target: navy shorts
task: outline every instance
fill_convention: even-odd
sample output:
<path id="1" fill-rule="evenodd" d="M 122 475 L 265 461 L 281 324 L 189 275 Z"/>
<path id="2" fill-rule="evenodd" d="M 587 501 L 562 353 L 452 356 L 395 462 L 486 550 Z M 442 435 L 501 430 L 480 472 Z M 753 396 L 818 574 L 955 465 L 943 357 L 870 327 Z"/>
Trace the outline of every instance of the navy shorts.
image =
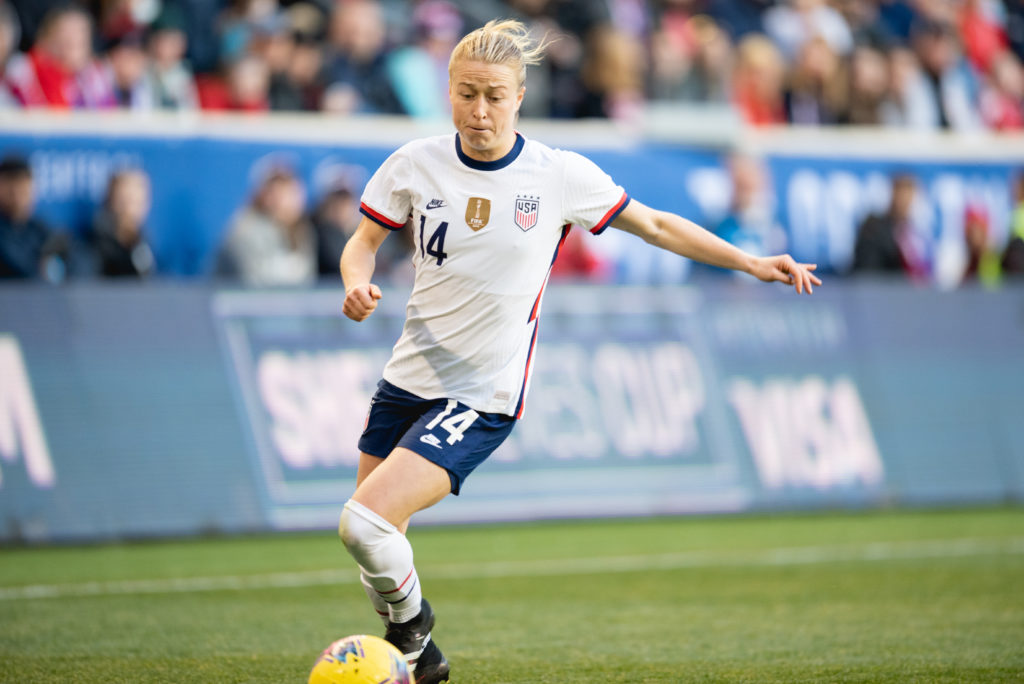
<path id="1" fill-rule="evenodd" d="M 449 474 L 452 493 L 458 495 L 464 479 L 503 442 L 517 422 L 514 417 L 497 413 L 480 413 L 453 399 L 425 399 L 397 387 L 382 379 L 372 399 L 366 425 L 358 443 L 359 451 L 384 459 L 397 447 L 405 447 L 444 468 Z"/>

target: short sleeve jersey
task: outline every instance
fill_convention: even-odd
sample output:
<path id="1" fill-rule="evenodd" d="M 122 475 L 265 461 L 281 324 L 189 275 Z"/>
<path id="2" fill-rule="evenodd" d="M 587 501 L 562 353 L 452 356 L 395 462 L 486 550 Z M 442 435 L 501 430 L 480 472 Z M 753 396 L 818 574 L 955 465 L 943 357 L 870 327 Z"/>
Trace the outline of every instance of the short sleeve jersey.
<path id="1" fill-rule="evenodd" d="M 391 155 L 369 180 L 362 197 L 361 213 L 387 229 L 400 229 L 409 221 L 415 239 L 415 275 L 403 332 L 384 371 L 384 380 L 423 398 L 453 398 L 478 411 L 521 417 L 530 382 L 542 297 L 554 260 L 572 224 L 600 234 L 629 203 L 629 195 L 593 162 L 576 153 L 551 148 L 517 134 L 513 150 L 498 160 L 482 163 L 463 154 L 457 133 L 409 142 Z"/>

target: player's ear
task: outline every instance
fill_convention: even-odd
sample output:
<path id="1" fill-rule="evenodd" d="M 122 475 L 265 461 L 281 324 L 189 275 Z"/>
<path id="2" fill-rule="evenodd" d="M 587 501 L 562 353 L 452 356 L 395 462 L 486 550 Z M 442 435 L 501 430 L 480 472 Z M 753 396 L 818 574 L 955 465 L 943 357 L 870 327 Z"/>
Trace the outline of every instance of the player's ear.
<path id="1" fill-rule="evenodd" d="M 521 86 L 518 91 L 516 97 L 516 114 L 518 112 L 523 100 L 525 92 L 525 86 Z"/>

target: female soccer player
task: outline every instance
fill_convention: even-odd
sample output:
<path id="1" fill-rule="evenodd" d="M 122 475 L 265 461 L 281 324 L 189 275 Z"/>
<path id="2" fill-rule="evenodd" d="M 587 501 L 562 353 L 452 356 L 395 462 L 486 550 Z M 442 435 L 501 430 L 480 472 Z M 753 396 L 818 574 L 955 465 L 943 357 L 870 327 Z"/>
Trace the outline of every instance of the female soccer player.
<path id="1" fill-rule="evenodd" d="M 343 314 L 361 322 L 374 312 L 382 292 L 372 281 L 375 253 L 389 233 L 410 222 L 415 235 L 415 279 L 403 331 L 371 403 L 366 428 L 361 438 L 357 488 L 340 515 L 339 535 L 360 568 L 365 591 L 386 625 L 386 638 L 406 654 L 420 684 L 448 681 L 449 665 L 430 636 L 435 616 L 422 594 L 406 532 L 411 515 L 459 491 L 467 475 L 499 446 L 522 414 L 536 342 L 538 314 L 550 267 L 572 223 L 598 234 L 611 225 L 679 255 L 752 274 L 763 281 L 791 283 L 799 293 L 812 291 L 814 265 L 798 264 L 789 255 L 755 258 L 680 216 L 650 208 L 631 198 L 589 159 L 524 138 L 513 128 L 523 96 L 526 65 L 538 63 L 542 51 L 517 21 L 493 21 L 461 39 L 449 60 L 449 91 L 456 133 L 409 142 L 390 156 L 369 181 L 362 198 L 363 219 L 341 256 L 341 270 L 346 290 Z"/>

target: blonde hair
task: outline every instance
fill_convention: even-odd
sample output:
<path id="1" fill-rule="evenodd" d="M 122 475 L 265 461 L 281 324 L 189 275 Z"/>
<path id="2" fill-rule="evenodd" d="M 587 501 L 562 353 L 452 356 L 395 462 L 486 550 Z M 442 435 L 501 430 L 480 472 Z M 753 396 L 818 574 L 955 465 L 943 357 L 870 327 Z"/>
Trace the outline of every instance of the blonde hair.
<path id="1" fill-rule="evenodd" d="M 493 20 L 463 37 L 453 50 L 449 62 L 449 76 L 458 61 L 477 61 L 489 64 L 502 64 L 507 65 L 518 71 L 518 82 L 520 87 L 525 83 L 526 66 L 539 64 L 546 48 L 550 42 L 545 38 L 537 43 L 529 34 L 529 29 L 521 22 L 511 19 Z"/>

